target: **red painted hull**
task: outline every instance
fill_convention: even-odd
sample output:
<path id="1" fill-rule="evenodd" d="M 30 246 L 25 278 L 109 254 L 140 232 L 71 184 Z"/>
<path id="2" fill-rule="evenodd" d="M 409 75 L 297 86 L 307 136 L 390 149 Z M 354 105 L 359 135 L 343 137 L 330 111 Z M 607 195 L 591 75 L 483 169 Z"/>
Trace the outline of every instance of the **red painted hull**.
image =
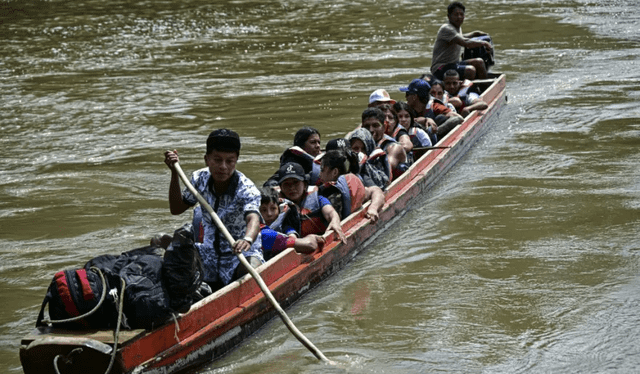
<path id="1" fill-rule="evenodd" d="M 401 213 L 414 198 L 429 188 L 466 153 L 506 102 L 505 90 L 506 80 L 502 74 L 482 94 L 489 108 L 481 112 L 475 112 L 437 144 L 451 148 L 430 150 L 388 188 L 385 205 L 376 224 L 364 219 L 364 211 L 360 210 L 343 221 L 343 229 L 348 238 L 346 244 L 336 241 L 333 235 L 326 237 L 327 243 L 322 252 L 304 256 L 298 255 L 292 250 L 285 251 L 276 258 L 257 269 L 276 298 L 285 308 L 323 279 L 340 269 Z M 248 275 L 194 305 L 188 313 L 179 317 L 176 326 L 173 322 L 152 331 L 137 330 L 121 332 L 116 360 L 112 373 L 173 373 L 214 360 L 228 351 L 274 316 L 275 312 L 252 279 Z M 73 364 L 63 368 L 65 373 L 103 373 L 109 363 L 109 352 L 113 342 L 112 331 L 66 331 L 50 328 L 39 328 L 22 340 L 20 356 L 25 374 L 53 373 L 53 358 L 57 355 L 67 355 L 75 348 L 83 348 L 73 359 Z"/>

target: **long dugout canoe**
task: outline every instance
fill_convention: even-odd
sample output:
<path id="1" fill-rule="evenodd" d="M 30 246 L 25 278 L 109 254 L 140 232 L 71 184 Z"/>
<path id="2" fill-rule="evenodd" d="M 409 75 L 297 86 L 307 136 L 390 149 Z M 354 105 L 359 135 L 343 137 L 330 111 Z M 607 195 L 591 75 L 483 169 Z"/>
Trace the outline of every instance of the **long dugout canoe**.
<path id="1" fill-rule="evenodd" d="M 326 243 L 322 251 L 309 255 L 299 255 L 292 249 L 283 252 L 257 269 L 273 294 L 284 309 L 320 282 L 343 267 L 389 226 L 402 216 L 411 202 L 433 186 L 470 148 L 498 116 L 500 110 L 506 103 L 506 76 L 496 74 L 490 79 L 476 82 L 483 90 L 482 97 L 488 105 L 487 109 L 470 113 L 463 122 L 438 143 L 441 148 L 427 150 L 405 173 L 388 187 L 380 218 L 375 224 L 364 217 L 365 210 L 361 209 L 342 221 L 343 229 L 347 238 L 346 244 L 336 239 L 333 233 L 325 235 Z M 215 360 L 230 350 L 277 314 L 249 274 L 191 306 L 189 313 L 180 315 L 176 320 L 151 331 L 135 330 L 120 332 L 115 360 L 111 373 L 176 373 Z M 53 363 L 56 356 L 62 357 L 58 361 L 61 373 L 102 373 L 107 369 L 113 350 L 114 338 L 111 330 L 64 330 L 52 327 L 39 327 L 21 340 L 20 357 L 25 374 L 55 374 Z"/>

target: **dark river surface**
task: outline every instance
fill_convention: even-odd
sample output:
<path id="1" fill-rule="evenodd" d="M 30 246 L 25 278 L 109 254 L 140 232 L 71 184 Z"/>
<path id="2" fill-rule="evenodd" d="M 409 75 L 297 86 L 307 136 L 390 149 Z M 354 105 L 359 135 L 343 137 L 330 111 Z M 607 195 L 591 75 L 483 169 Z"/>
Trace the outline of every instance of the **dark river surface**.
<path id="1" fill-rule="evenodd" d="M 344 269 L 321 284 L 287 310 L 293 321 L 339 368 L 320 364 L 276 319 L 220 360 L 198 369 L 196 373 L 361 373 L 484 372 L 489 373 L 638 372 L 640 368 L 640 8 L 635 0 L 468 1 L 464 31 L 485 30 L 494 38 L 497 63 L 493 70 L 506 73 L 509 104 L 478 144 L 428 193 Z M 80 266 L 90 258 L 142 246 L 157 232 L 171 232 L 190 217 L 170 215 L 167 200 L 169 171 L 163 163 L 163 150 L 178 148 L 186 172 L 203 166 L 204 142 L 211 129 L 230 126 L 242 135 L 243 147 L 238 168 L 260 185 L 277 167 L 279 155 L 303 124 L 319 128 L 324 142 L 354 128 L 372 90 L 385 87 L 397 101 L 404 97 L 397 89 L 428 70 L 435 33 L 446 18 L 446 1 L 139 1 L 0 1 L 0 8 L 0 294 L 0 372 L 20 372 L 19 339 L 33 328 L 38 309 L 53 274 L 62 268 Z"/>

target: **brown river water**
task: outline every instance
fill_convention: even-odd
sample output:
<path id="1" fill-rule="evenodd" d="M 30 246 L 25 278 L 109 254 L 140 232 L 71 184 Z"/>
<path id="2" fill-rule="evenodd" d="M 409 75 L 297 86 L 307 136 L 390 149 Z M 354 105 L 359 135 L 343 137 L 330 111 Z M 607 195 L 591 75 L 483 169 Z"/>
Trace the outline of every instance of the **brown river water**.
<path id="1" fill-rule="evenodd" d="M 468 1 L 464 31 L 485 30 L 494 38 L 497 64 L 492 70 L 507 73 L 508 104 L 486 134 L 454 168 L 343 270 L 326 280 L 287 310 L 293 321 L 339 367 L 328 367 L 316 361 L 276 318 L 225 357 L 192 372 L 203 373 L 373 373 L 474 372 L 478 373 L 635 372 L 640 370 L 640 36 L 640 8 L 635 0 Z M 20 338 L 31 330 L 47 286 L 56 270 L 79 266 L 94 256 L 144 246 L 156 232 L 172 232 L 190 217 L 169 215 L 167 199 L 169 172 L 163 162 L 163 150 L 178 149 L 186 172 L 202 167 L 205 136 L 214 128 L 231 127 L 243 136 L 240 169 L 259 185 L 276 169 L 279 155 L 303 124 L 320 129 L 324 142 L 354 128 L 372 90 L 385 87 L 397 101 L 404 97 L 397 89 L 429 69 L 435 32 L 446 19 L 446 1 L 140 1 L 0 1 L 0 262 L 0 373 L 21 372 L 18 354 Z"/>

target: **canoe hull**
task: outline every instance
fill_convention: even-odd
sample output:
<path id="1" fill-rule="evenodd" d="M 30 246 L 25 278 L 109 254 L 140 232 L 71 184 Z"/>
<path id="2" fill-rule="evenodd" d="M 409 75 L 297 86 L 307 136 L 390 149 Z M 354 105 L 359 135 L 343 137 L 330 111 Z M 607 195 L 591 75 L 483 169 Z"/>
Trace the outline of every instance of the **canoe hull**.
<path id="1" fill-rule="evenodd" d="M 506 101 L 506 79 L 502 74 L 484 91 L 483 97 L 489 106 L 485 111 L 471 113 L 461 125 L 457 127 L 437 144 L 446 148 L 429 150 L 406 172 L 388 188 L 385 205 L 376 224 L 364 218 L 364 210 L 355 213 L 342 222 L 347 239 L 346 244 L 336 241 L 333 234 L 325 236 L 327 243 L 323 251 L 312 255 L 300 255 L 291 249 L 280 254 L 273 260 L 257 269 L 282 307 L 286 308 L 315 285 L 342 268 L 381 233 L 403 215 L 411 202 L 433 186 L 470 148 L 481 136 L 491 122 L 495 120 Z M 113 373 L 176 373 L 219 358 L 274 317 L 276 313 L 253 280 L 248 275 L 192 306 L 191 310 L 176 320 L 152 331 L 137 330 L 121 332 Z M 22 340 L 20 355 L 25 374 L 38 373 L 54 373 L 52 361 L 56 355 L 67 356 L 73 349 L 82 348 L 82 352 L 74 354 L 74 364 L 67 366 L 92 367 L 78 372 L 102 372 L 106 369 L 113 340 L 110 332 L 67 332 L 50 328 L 39 328 Z"/>

